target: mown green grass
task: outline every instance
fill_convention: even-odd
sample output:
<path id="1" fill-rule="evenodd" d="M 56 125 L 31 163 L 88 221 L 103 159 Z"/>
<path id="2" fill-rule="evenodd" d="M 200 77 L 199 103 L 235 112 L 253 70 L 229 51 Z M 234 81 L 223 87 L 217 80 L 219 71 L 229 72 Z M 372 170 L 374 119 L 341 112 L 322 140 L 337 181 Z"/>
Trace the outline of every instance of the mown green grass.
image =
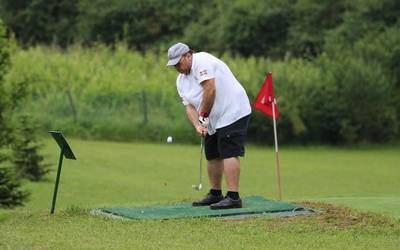
<path id="1" fill-rule="evenodd" d="M 280 152 L 283 183 L 284 200 L 295 202 L 306 200 L 317 200 L 356 207 L 365 211 L 373 211 L 384 214 L 389 217 L 353 212 L 341 217 L 334 213 L 324 216 L 303 217 L 299 219 L 281 219 L 261 218 L 238 221 L 225 221 L 218 219 L 184 219 L 161 221 L 142 221 L 116 220 L 92 216 L 87 212 L 92 208 L 107 206 L 127 206 L 168 203 L 199 198 L 202 194 L 191 189 L 191 185 L 196 182 L 199 153 L 199 146 L 172 144 L 149 144 L 70 140 L 78 161 L 65 160 L 63 168 L 55 216 L 49 215 L 55 175 L 55 171 L 49 176 L 48 181 L 39 183 L 24 183 L 24 187 L 32 191 L 31 199 L 25 207 L 12 210 L 0 210 L 0 248 L 11 249 L 35 248 L 39 249 L 58 248 L 64 249 L 79 248 L 107 249 L 146 248 L 200 248 L 204 249 L 231 248 L 312 249 L 316 248 L 337 249 L 396 249 L 400 243 L 400 201 L 399 186 L 400 172 L 397 167 L 400 161 L 399 146 L 344 149 L 325 147 L 282 147 Z M 276 187 L 274 153 L 273 148 L 249 146 L 246 155 L 242 160 L 241 195 L 260 195 L 270 198 L 276 198 Z M 46 140 L 44 152 L 55 170 L 59 151 L 51 140 Z"/>
<path id="2" fill-rule="evenodd" d="M 42 213 L 28 214 L 18 213 L 18 217 L 11 215 L 2 222 L 2 227 L 6 229 L 2 233 L 2 239 L 0 246 L 11 249 L 25 249 L 29 248 L 42 249 L 142 249 L 251 249 L 392 249 L 398 248 L 400 231 L 398 225 L 383 222 L 382 224 L 372 225 L 357 225 L 344 228 L 335 226 L 335 224 L 321 226 L 321 222 L 315 217 L 304 218 L 299 220 L 284 221 L 290 219 L 273 219 L 263 218 L 240 221 L 224 221 L 217 219 L 184 219 L 161 221 L 127 221 L 93 217 L 88 215 L 70 214 L 59 213 L 53 217 Z"/>

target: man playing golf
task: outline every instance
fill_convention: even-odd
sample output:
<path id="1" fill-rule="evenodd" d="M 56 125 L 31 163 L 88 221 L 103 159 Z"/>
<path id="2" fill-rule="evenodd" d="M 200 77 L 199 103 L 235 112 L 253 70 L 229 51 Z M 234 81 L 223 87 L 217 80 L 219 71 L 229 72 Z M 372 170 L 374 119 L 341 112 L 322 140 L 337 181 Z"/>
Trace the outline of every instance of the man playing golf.
<path id="1" fill-rule="evenodd" d="M 205 52 L 194 53 L 186 44 L 178 43 L 170 47 L 168 51 L 168 61 L 167 66 L 174 66 L 179 73 L 176 83 L 178 92 L 186 109 L 187 116 L 200 136 L 205 136 L 205 154 L 208 164 L 208 175 L 211 188 L 206 197 L 198 201 L 193 202 L 193 206 L 209 206 L 213 209 L 242 208 L 242 202 L 239 195 L 240 157 L 245 155 L 244 142 L 246 135 L 251 108 L 246 92 L 225 63 L 212 55 Z M 227 195 L 223 197 L 221 189 L 221 182 L 224 173 L 228 189 Z"/>

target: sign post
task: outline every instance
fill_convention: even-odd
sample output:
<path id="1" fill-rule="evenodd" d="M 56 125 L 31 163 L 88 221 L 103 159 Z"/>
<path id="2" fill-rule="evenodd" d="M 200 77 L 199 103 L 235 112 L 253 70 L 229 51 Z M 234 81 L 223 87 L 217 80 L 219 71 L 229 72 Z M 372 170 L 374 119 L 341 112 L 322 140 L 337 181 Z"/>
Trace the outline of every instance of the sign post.
<path id="1" fill-rule="evenodd" d="M 60 148 L 61 151 L 60 154 L 58 167 L 56 180 L 54 190 L 51 209 L 51 214 L 54 214 L 58 189 L 61 172 L 63 159 L 64 157 L 68 159 L 76 160 L 75 156 L 62 133 L 58 131 L 50 131 L 50 133 Z"/>

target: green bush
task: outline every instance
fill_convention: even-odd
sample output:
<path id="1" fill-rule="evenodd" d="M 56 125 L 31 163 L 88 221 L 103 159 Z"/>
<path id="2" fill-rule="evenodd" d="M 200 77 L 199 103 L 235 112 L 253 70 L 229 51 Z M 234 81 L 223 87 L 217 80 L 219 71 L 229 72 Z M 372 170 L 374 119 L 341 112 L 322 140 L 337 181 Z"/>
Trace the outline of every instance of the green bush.
<path id="1" fill-rule="evenodd" d="M 302 113 L 306 114 L 304 118 L 305 125 L 312 133 L 307 134 L 307 140 L 334 143 L 344 143 L 351 144 L 357 142 L 383 142 L 395 137 L 397 133 L 398 124 L 395 109 L 391 102 L 391 98 L 393 95 L 393 86 L 382 70 L 376 65 L 370 63 L 366 63 L 362 59 L 355 57 L 351 54 L 346 55 L 342 52 L 341 56 L 336 56 L 334 59 L 323 56 L 316 62 L 325 66 L 321 72 L 321 81 L 324 83 L 312 86 L 305 91 L 309 93 L 308 98 L 307 105 L 303 105 Z"/>
<path id="2" fill-rule="evenodd" d="M 330 34 L 325 46 L 325 54 L 316 62 L 324 66 L 324 75 L 329 76 L 326 81 L 337 88 L 334 94 L 342 102 L 341 115 L 341 124 L 337 124 L 337 128 L 341 131 L 337 137 L 342 140 L 369 141 L 382 142 L 395 138 L 398 134 L 400 114 L 400 92 L 398 76 L 399 68 L 399 58 L 398 54 L 400 39 L 399 24 L 379 31 L 375 27 L 382 27 L 381 18 L 376 15 L 376 8 L 386 8 L 389 14 L 388 1 L 383 4 L 372 1 L 356 15 L 370 15 L 371 22 L 354 25 L 355 18 L 349 15 L 340 27 Z M 390 22 L 391 18 L 385 17 L 386 22 Z M 352 33 L 353 37 L 347 35 Z M 354 34 L 359 34 L 355 38 Z"/>

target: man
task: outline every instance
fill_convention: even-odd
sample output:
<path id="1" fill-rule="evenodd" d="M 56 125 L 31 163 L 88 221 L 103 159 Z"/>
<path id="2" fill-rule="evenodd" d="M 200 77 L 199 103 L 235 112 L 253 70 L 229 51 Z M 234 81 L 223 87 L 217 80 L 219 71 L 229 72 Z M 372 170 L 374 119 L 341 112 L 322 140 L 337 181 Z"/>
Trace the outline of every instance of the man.
<path id="1" fill-rule="evenodd" d="M 204 52 L 194 53 L 186 44 L 178 43 L 169 48 L 167 66 L 174 66 L 179 73 L 176 83 L 178 92 L 186 108 L 187 116 L 200 136 L 205 136 L 205 154 L 207 161 L 208 175 L 211 188 L 206 197 L 198 201 L 193 202 L 193 206 L 209 206 L 213 209 L 242 208 L 242 202 L 239 195 L 240 156 L 244 156 L 244 141 L 246 136 L 251 107 L 245 91 L 224 62 L 210 54 Z M 227 195 L 223 197 L 221 189 L 221 182 L 224 173 L 228 189 Z"/>

